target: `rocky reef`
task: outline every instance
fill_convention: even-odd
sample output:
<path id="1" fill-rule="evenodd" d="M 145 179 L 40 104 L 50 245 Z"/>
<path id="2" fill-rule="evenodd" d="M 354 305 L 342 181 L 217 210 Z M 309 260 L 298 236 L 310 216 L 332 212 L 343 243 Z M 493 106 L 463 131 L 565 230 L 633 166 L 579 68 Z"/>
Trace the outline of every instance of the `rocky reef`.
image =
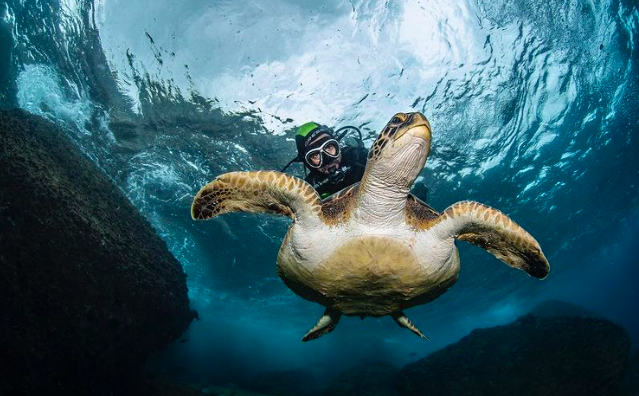
<path id="1" fill-rule="evenodd" d="M 574 305 L 556 301 L 549 301 L 539 305 L 528 314 L 507 325 L 475 330 L 459 341 L 406 366 L 398 372 L 388 365 L 372 365 L 347 371 L 334 380 L 326 391 L 325 396 L 394 395 L 408 396 L 437 395 L 492 396 L 509 395 L 566 395 L 595 396 L 636 394 L 636 376 L 632 365 L 625 371 L 631 341 L 624 329 L 594 313 Z"/>
<path id="2" fill-rule="evenodd" d="M 398 383 L 404 395 L 421 395 L 431 392 L 435 394 L 464 395 L 615 395 L 624 372 L 630 341 L 624 329 L 608 321 L 577 317 L 542 317 L 526 315 L 509 325 L 476 330 L 460 341 L 405 367 L 400 374 Z"/>
<path id="3" fill-rule="evenodd" d="M 394 382 L 398 372 L 396 368 L 389 364 L 385 363 L 377 363 L 348 370 L 337 377 L 330 385 L 323 396 L 349 396 L 356 395 L 379 396 L 400 396 L 399 392 L 396 388 Z"/>
<path id="4" fill-rule="evenodd" d="M 17 391 L 31 395 L 132 394 L 141 390 L 140 369 L 146 357 L 178 337 L 188 326 L 194 315 L 190 312 L 184 271 L 152 228 L 108 178 L 51 122 L 19 110 L 0 110 L 0 346 L 0 394 Z"/>
<path id="5" fill-rule="evenodd" d="M 182 383 L 173 382 L 165 380 L 158 380 L 157 379 L 149 381 L 149 386 L 152 396 L 195 396 L 204 395 L 227 396 L 282 396 L 275 394 L 266 394 L 253 392 L 235 387 L 209 386 L 200 384 Z M 299 396 L 303 396 L 301 393 Z"/>
<path id="6" fill-rule="evenodd" d="M 282 396 L 315 396 L 319 394 L 320 385 L 309 370 L 301 369 L 277 371 L 270 371 L 258 373 L 245 387 L 251 391 Z"/>
<path id="7" fill-rule="evenodd" d="M 633 356 L 629 361 L 624 380 L 621 386 L 622 391 L 622 395 L 627 396 L 639 396 L 639 352 L 635 352 Z"/>

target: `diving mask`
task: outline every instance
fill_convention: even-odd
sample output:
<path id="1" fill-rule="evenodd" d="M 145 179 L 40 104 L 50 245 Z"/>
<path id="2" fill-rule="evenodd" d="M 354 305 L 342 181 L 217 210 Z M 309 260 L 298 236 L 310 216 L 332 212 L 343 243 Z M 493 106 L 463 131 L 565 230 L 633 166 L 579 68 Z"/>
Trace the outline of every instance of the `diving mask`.
<path id="1" fill-rule="evenodd" d="M 314 169 L 318 169 L 322 167 L 325 162 L 333 162 L 327 160 L 331 159 L 332 160 L 339 157 L 341 150 L 338 141 L 335 139 L 329 139 L 323 142 L 321 146 L 308 150 L 305 156 L 306 164 L 310 167 Z"/>

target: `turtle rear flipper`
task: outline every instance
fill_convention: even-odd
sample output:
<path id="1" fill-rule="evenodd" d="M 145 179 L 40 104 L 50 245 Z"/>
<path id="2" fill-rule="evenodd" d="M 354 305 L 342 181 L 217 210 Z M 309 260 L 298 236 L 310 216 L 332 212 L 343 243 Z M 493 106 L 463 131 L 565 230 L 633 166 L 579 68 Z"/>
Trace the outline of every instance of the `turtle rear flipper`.
<path id="1" fill-rule="evenodd" d="M 341 316 L 341 313 L 335 309 L 327 308 L 323 316 L 319 320 L 317 324 L 310 330 L 306 334 L 302 339 L 303 343 L 304 342 L 316 339 L 334 330 Z"/>
<path id="2" fill-rule="evenodd" d="M 430 339 L 424 335 L 408 318 L 402 311 L 400 311 L 392 315 L 394 319 L 400 327 L 406 328 L 410 330 L 421 338 L 428 340 Z"/>

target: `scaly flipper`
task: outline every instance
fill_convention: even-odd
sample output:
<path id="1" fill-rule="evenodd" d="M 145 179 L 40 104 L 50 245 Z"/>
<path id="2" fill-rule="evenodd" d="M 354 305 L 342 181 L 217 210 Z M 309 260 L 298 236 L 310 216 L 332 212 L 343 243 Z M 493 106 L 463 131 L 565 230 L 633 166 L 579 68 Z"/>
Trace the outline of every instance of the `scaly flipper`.
<path id="1" fill-rule="evenodd" d="M 192 217 L 196 220 L 206 220 L 225 213 L 240 212 L 267 213 L 284 215 L 297 220 L 318 219 L 321 212 L 320 198 L 316 191 L 305 181 L 283 173 L 274 171 L 254 171 L 252 172 L 232 172 L 221 175 L 201 189 L 194 199 L 191 210 Z"/>
<path id="2" fill-rule="evenodd" d="M 336 326 L 342 314 L 336 310 L 327 307 L 323 316 L 319 320 L 317 324 L 310 330 L 306 334 L 302 339 L 303 343 L 304 342 L 316 339 L 327 333 L 331 332 Z"/>
<path id="3" fill-rule="evenodd" d="M 468 242 L 485 249 L 510 266 L 523 270 L 533 277 L 542 279 L 546 277 L 550 269 L 549 264 L 538 243 L 532 236 L 500 211 L 479 203 L 471 201 L 464 201 L 453 204 L 434 220 L 423 223 L 423 228 L 428 229 L 443 239 L 452 237 Z"/>
<path id="4" fill-rule="evenodd" d="M 429 340 L 429 338 L 424 335 L 405 315 L 402 311 L 400 311 L 392 315 L 394 319 L 400 327 L 406 328 L 410 330 L 420 337 Z"/>

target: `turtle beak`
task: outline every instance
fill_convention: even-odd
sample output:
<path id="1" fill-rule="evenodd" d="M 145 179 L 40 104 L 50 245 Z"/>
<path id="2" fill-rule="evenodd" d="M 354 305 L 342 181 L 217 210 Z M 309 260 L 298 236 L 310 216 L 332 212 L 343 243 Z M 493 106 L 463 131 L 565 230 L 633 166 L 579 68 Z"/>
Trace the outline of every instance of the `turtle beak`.
<path id="1" fill-rule="evenodd" d="M 419 125 L 411 127 L 407 132 L 410 135 L 417 138 L 420 138 L 426 141 L 426 142 L 430 142 L 432 134 L 431 133 L 430 125 L 427 123 L 425 124 Z"/>
<path id="2" fill-rule="evenodd" d="M 418 112 L 411 114 L 405 135 L 410 139 L 406 139 L 413 145 L 420 145 L 425 151 L 425 157 L 428 157 L 430 150 L 432 134 L 430 123 L 425 116 Z"/>
<path id="3" fill-rule="evenodd" d="M 432 135 L 431 127 L 429 122 L 424 115 L 418 112 L 409 114 L 406 122 L 405 123 L 404 132 L 400 135 L 395 138 L 398 139 L 407 134 L 413 137 L 418 138 L 430 143 Z"/>
<path id="4" fill-rule="evenodd" d="M 411 117 L 411 122 L 408 128 L 407 133 L 417 138 L 420 138 L 430 143 L 432 136 L 432 132 L 431 127 L 429 122 L 423 114 L 419 113 L 413 113 Z"/>

